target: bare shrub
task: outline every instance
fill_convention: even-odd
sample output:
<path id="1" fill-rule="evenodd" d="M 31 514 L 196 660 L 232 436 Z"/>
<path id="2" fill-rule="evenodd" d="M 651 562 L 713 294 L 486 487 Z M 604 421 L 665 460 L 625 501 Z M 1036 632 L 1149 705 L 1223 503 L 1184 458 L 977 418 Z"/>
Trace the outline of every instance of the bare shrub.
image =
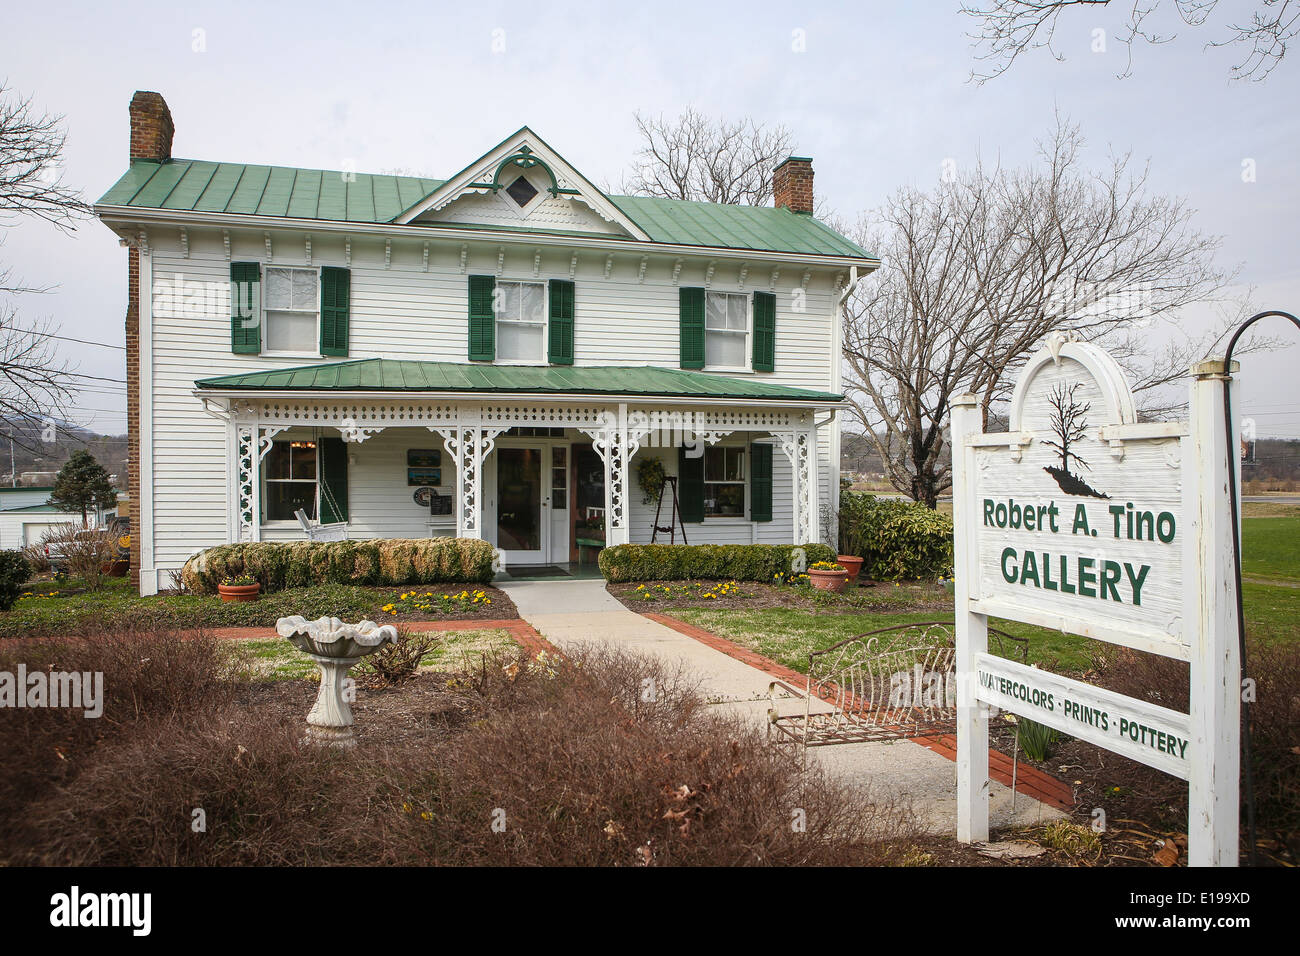
<path id="1" fill-rule="evenodd" d="M 449 864 L 534 865 L 840 865 L 872 861 L 882 841 L 908 829 L 905 815 L 887 805 L 878 805 L 814 769 L 802 774 L 790 755 L 769 745 L 751 726 L 705 707 L 683 674 L 653 660 L 614 650 L 600 650 L 572 659 L 532 664 L 531 673 L 515 672 L 525 698 L 509 709 L 493 709 L 454 746 L 441 747 L 429 785 L 410 794 L 407 832 L 426 859 Z"/>
<path id="2" fill-rule="evenodd" d="M 169 632 L 134 632 L 125 630 L 50 641 L 7 641 L 0 644 L 0 670 L 16 674 L 22 664 L 28 674 L 53 671 L 103 674 L 103 715 L 89 720 L 79 708 L 25 708 L 0 711 L 0 752 L 5 753 L 5 773 L 0 774 L 0 843 L 14 827 L 23 828 L 24 807 L 36 802 L 98 760 L 98 746 L 113 737 L 131 736 L 145 720 L 190 718 L 201 721 L 212 709 L 232 701 L 241 672 L 225 645 L 209 636 L 185 637 Z"/>
<path id="3" fill-rule="evenodd" d="M 1251 641 L 1248 646 L 1247 676 L 1255 681 L 1255 699 L 1250 710 L 1258 827 L 1288 833 L 1300 832 L 1300 754 L 1296 751 L 1300 714 L 1300 648 L 1295 643 Z M 1103 686 L 1120 693 L 1186 713 L 1190 705 L 1190 674 L 1187 662 L 1121 648 L 1107 650 L 1096 662 Z"/>
<path id="4" fill-rule="evenodd" d="M 68 573 L 84 582 L 89 589 L 94 590 L 101 588 L 109 568 L 118 558 L 118 551 L 115 539 L 103 530 L 84 530 L 71 523 L 56 525 L 42 537 L 41 543 L 65 556 Z"/>
<path id="5" fill-rule="evenodd" d="M 26 545 L 20 551 L 26 560 L 33 574 L 45 573 L 51 570 L 51 566 L 45 554 L 43 546 L 40 544 Z"/>
<path id="6" fill-rule="evenodd" d="M 354 669 L 355 674 L 381 686 L 391 686 L 399 684 L 415 675 L 423 658 L 444 640 L 444 636 L 436 632 L 416 632 L 399 630 L 397 640 L 386 644 L 378 651 L 362 660 Z"/>
<path id="7" fill-rule="evenodd" d="M 888 804 L 878 805 L 814 770 L 802 775 L 794 759 L 767 745 L 758 731 L 705 708 L 681 671 L 622 652 L 600 651 L 570 659 L 486 658 L 477 673 L 456 682 L 482 718 L 428 737 L 406 736 L 341 753 L 302 746 L 301 704 L 244 706 L 221 703 L 145 722 L 98 747 L 74 779 L 27 807 L 28 818 L 4 854 L 11 863 L 107 865 L 489 864 L 586 865 L 733 864 L 850 864 L 882 861 L 913 833 L 906 815 Z M 193 830 L 194 809 L 204 810 L 205 831 Z"/>

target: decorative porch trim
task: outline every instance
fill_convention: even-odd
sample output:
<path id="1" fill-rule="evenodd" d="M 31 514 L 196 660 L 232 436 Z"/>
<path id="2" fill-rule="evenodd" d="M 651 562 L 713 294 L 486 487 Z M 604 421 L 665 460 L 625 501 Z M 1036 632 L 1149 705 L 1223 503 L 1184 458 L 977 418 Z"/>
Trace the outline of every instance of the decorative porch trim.
<path id="1" fill-rule="evenodd" d="M 778 440 L 792 467 L 795 502 L 793 536 L 795 545 L 811 541 L 817 528 L 818 502 L 816 432 L 811 408 L 665 405 L 647 408 L 640 405 L 534 401 L 485 402 L 364 400 L 340 401 L 272 398 L 262 402 L 240 397 L 223 406 L 216 398 L 204 403 L 209 412 L 229 422 L 230 448 L 234 458 L 230 489 L 230 539 L 241 543 L 261 539 L 259 463 L 269 451 L 274 437 L 293 427 L 337 429 L 345 441 L 359 444 L 389 427 L 422 427 L 442 437 L 456 472 L 456 532 L 459 537 L 483 538 L 483 469 L 499 435 L 513 427 L 571 428 L 590 438 L 605 467 L 606 541 L 612 545 L 630 541 L 630 517 L 627 512 L 630 462 L 650 436 L 656 436 L 656 447 L 693 438 L 712 446 L 734 432 L 766 432 Z"/>

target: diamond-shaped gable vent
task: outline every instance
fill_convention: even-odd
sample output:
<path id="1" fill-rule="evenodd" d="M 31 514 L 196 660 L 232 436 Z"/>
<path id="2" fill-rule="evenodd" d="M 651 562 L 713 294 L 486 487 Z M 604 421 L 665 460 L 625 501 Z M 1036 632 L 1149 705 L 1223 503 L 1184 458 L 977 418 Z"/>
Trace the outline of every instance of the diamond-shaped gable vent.
<path id="1" fill-rule="evenodd" d="M 524 208 L 539 192 L 524 176 L 520 176 L 507 187 L 506 191 L 519 207 Z"/>

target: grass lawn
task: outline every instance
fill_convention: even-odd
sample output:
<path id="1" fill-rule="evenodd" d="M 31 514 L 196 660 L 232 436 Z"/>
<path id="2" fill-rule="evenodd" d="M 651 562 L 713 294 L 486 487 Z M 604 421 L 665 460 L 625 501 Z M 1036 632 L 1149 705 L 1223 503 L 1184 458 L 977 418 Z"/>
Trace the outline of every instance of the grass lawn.
<path id="1" fill-rule="evenodd" d="M 442 632 L 435 647 L 421 658 L 420 669 L 449 672 L 470 670 L 483 656 L 501 652 L 512 655 L 519 647 L 505 630 L 488 629 Z M 318 679 L 319 671 L 314 662 L 283 638 L 266 639 L 239 639 L 229 642 L 235 650 L 244 654 L 256 673 L 256 679 L 271 680 Z"/>
<path id="2" fill-rule="evenodd" d="M 438 596 L 416 605 L 414 596 L 406 601 L 398 600 L 402 594 L 414 595 L 415 589 L 377 588 L 343 585 L 321 585 L 264 595 L 258 602 L 224 602 L 214 595 L 175 594 L 141 597 L 134 592 L 127 578 L 110 578 L 100 591 L 86 591 L 77 580 L 43 582 L 30 585 L 11 611 L 0 613 L 0 638 L 53 635 L 92 625 L 100 628 L 115 621 L 137 627 L 159 626 L 202 627 L 273 626 L 278 618 L 298 614 L 310 619 L 328 615 L 351 621 L 365 619 L 400 624 L 405 620 L 426 620 L 514 618 L 517 613 L 507 596 L 493 588 L 461 585 L 421 588 Z M 484 596 L 474 601 L 480 590 Z"/>
<path id="3" fill-rule="evenodd" d="M 1242 522 L 1242 572 L 1243 576 L 1300 582 L 1300 509 L 1292 509 L 1294 513 L 1286 516 L 1248 517 Z"/>

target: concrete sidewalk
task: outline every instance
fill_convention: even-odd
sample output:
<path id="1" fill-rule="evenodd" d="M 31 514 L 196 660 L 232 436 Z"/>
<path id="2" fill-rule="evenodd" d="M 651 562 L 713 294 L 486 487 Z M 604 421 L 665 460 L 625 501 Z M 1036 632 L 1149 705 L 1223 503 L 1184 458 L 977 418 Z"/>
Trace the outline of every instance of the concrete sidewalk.
<path id="1" fill-rule="evenodd" d="M 770 675 L 690 637 L 629 610 L 606 591 L 604 580 L 549 579 L 496 582 L 512 598 L 522 618 L 563 651 L 605 643 L 657 656 L 670 663 L 681 662 L 700 679 L 709 702 L 741 714 L 761 728 L 766 726 Z M 854 744 L 812 749 L 811 756 L 838 776 L 911 802 L 930 830 L 947 835 L 956 830 L 956 763 L 931 750 L 907 740 L 890 743 Z M 991 825 L 1028 824 L 1062 817 L 1059 810 L 1022 793 L 1016 796 L 1014 813 L 1010 789 L 994 780 L 990 797 Z"/>

